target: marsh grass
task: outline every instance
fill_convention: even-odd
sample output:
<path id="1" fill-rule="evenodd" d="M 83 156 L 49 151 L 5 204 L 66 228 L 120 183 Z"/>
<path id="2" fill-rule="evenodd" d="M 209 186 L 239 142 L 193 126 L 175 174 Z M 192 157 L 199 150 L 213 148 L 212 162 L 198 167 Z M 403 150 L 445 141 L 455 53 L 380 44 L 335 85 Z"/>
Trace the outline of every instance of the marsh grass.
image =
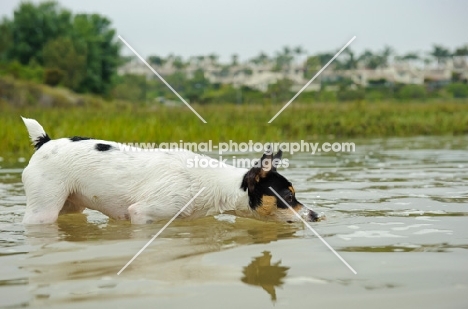
<path id="1" fill-rule="evenodd" d="M 267 123 L 282 106 L 278 105 L 261 106 L 215 105 L 193 106 L 209 122 L 205 125 L 186 107 L 143 106 L 136 107 L 129 104 L 114 105 L 110 102 L 90 107 L 79 106 L 47 108 L 33 107 L 14 108 L 6 105 L 0 105 L 0 156 L 4 158 L 3 167 L 15 163 L 19 157 L 29 158 L 33 152 L 21 116 L 37 119 L 52 138 L 67 137 L 77 135 L 121 142 L 149 142 L 153 143 L 170 142 L 201 142 L 211 140 L 215 143 L 232 140 L 238 142 L 253 140 L 261 142 L 295 141 L 299 140 L 318 141 L 326 139 L 345 139 L 349 138 L 432 135 L 459 135 L 468 133 L 468 104 L 460 102 L 384 103 L 355 103 L 307 104 L 295 103 L 290 106 L 271 124 Z"/>

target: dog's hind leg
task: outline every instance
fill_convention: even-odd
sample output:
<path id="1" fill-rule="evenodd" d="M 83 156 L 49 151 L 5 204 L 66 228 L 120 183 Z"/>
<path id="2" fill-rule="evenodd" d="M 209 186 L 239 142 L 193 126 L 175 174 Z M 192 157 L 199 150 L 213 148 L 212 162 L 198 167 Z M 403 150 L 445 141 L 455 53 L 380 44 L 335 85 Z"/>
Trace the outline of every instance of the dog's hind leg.
<path id="1" fill-rule="evenodd" d="M 69 197 L 64 204 L 61 210 L 60 211 L 59 215 L 66 214 L 81 213 L 87 208 L 83 206 L 78 203 L 72 201 L 71 198 L 72 197 Z"/>
<path id="2" fill-rule="evenodd" d="M 23 181 L 27 199 L 25 214 L 23 220 L 23 224 L 47 224 L 55 222 L 69 195 L 63 183 L 52 182 L 39 178 L 29 177 L 25 177 L 26 173 L 26 169 L 23 175 Z"/>

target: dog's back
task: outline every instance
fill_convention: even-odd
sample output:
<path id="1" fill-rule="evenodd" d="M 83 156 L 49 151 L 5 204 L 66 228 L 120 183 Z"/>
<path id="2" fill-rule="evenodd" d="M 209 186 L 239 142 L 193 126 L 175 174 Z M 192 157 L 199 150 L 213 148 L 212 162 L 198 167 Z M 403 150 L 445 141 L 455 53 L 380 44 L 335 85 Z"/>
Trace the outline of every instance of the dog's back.
<path id="1" fill-rule="evenodd" d="M 260 165 L 247 169 L 233 167 L 216 160 L 185 150 L 146 150 L 108 141 L 79 137 L 51 139 L 38 122 L 32 119 L 23 118 L 36 151 L 23 172 L 23 181 L 27 199 L 24 223 L 32 224 L 51 223 L 56 221 L 60 213 L 69 212 L 80 212 L 87 208 L 97 210 L 114 219 L 129 220 L 133 223 L 147 223 L 163 219 L 170 219 L 184 209 L 179 217 L 192 218 L 232 211 L 239 215 L 279 221 L 298 221 L 295 211 L 301 212 L 307 220 L 317 220 L 317 214 L 306 208 L 296 200 L 294 188 L 290 182 L 276 171 L 276 166 L 270 162 L 281 158 L 281 150 L 274 157 L 272 152 L 265 153 L 259 161 Z M 206 162 L 205 167 L 197 167 L 192 163 L 201 161 Z"/>

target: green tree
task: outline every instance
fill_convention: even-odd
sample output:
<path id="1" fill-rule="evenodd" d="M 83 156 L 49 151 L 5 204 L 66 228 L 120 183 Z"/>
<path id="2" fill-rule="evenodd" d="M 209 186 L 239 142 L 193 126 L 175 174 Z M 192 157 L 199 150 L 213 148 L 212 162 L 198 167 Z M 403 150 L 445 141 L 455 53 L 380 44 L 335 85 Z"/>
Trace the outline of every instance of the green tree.
<path id="1" fill-rule="evenodd" d="M 454 83 L 452 84 L 451 84 L 446 87 L 447 91 L 448 92 L 455 98 L 468 98 L 468 85 L 461 83 Z"/>
<path id="2" fill-rule="evenodd" d="M 424 86 L 420 85 L 403 85 L 405 86 L 401 87 L 396 94 L 396 97 L 402 100 L 419 99 L 423 99 L 427 96 L 427 92 Z"/>
<path id="3" fill-rule="evenodd" d="M 148 61 L 149 63 L 154 65 L 161 66 L 165 64 L 166 60 L 162 57 L 156 55 L 152 55 L 148 57 Z"/>
<path id="4" fill-rule="evenodd" d="M 203 95 L 206 90 L 208 90 L 210 85 L 209 80 L 206 79 L 204 75 L 204 71 L 201 69 L 199 69 L 194 72 L 194 76 L 190 79 L 184 94 L 191 102 L 195 102 L 202 103 L 202 101 Z"/>
<path id="5" fill-rule="evenodd" d="M 76 49 L 71 39 L 66 37 L 60 37 L 45 44 L 43 51 L 43 57 L 44 67 L 47 69 L 56 69 L 62 71 L 64 75 L 62 79 L 63 85 L 74 90 L 78 90 L 86 74 L 86 51 L 82 46 L 82 50 Z"/>
<path id="6" fill-rule="evenodd" d="M 79 91 L 84 92 L 90 92 L 100 94 L 107 94 L 112 86 L 112 80 L 116 73 L 118 67 L 122 61 L 119 55 L 121 45 L 115 40 L 115 30 L 110 27 L 110 21 L 106 18 L 97 14 L 77 14 L 73 21 L 73 31 L 72 36 L 78 50 L 86 50 L 87 69 L 86 73 L 79 87 Z"/>
<path id="7" fill-rule="evenodd" d="M 47 42 L 60 36 L 64 36 L 70 33 L 72 13 L 67 10 L 59 8 L 57 2 L 45 2 L 37 5 L 27 2 L 22 2 L 14 13 L 14 17 L 10 27 L 11 35 L 13 43 L 8 46 L 7 57 L 10 60 L 17 60 L 24 64 L 28 64 L 32 59 L 36 59 L 41 64 L 43 64 L 42 50 Z"/>
<path id="8" fill-rule="evenodd" d="M 173 56 L 172 59 L 172 64 L 175 68 L 179 70 L 183 69 L 186 65 L 186 64 L 181 56 Z"/>
<path id="9" fill-rule="evenodd" d="M 320 64 L 321 68 L 322 67 L 327 63 L 333 58 L 334 54 L 333 54 L 329 52 L 324 52 L 326 53 L 320 53 L 316 55 L 318 57 Z M 335 60 L 336 62 L 336 59 Z"/>
<path id="10" fill-rule="evenodd" d="M 10 49 L 13 42 L 12 38 L 11 23 L 8 19 L 4 18 L 0 24 L 0 62 L 6 62 L 8 59 L 7 54 L 9 49 Z"/>
<path id="11" fill-rule="evenodd" d="M 321 67 L 320 58 L 317 56 L 309 56 L 306 60 L 304 66 L 304 77 L 307 78 L 312 78 L 313 74 L 317 72 Z"/>
<path id="12" fill-rule="evenodd" d="M 282 102 L 291 98 L 291 93 L 290 89 L 293 84 L 291 80 L 285 78 L 283 79 L 277 80 L 276 83 L 275 83 L 268 85 L 267 93 L 270 97 L 273 103 L 275 103 Z"/>
<path id="13" fill-rule="evenodd" d="M 122 60 L 119 55 L 120 45 L 115 38 L 115 32 L 110 26 L 110 21 L 106 18 L 96 14 L 80 14 L 73 16 L 71 12 L 62 8 L 55 2 L 46 2 L 37 4 L 22 2 L 16 10 L 12 21 L 4 19 L 0 27 L 1 32 L 0 39 L 0 60 L 11 62 L 15 60 L 26 66 L 35 61 L 42 66 L 46 66 L 62 72 L 65 85 L 79 92 L 89 92 L 99 94 L 106 94 L 110 89 L 118 67 Z M 83 68 L 83 59 L 86 60 L 86 68 Z M 53 73 L 54 77 L 60 75 Z M 59 79 L 54 78 L 54 82 Z"/>
<path id="14" fill-rule="evenodd" d="M 455 56 L 468 56 L 468 45 L 464 45 L 464 46 L 457 48 L 455 50 L 453 54 Z"/>
<path id="15" fill-rule="evenodd" d="M 145 76 L 128 74 L 117 78 L 117 82 L 111 93 L 113 98 L 130 101 L 131 102 L 144 102 L 146 99 L 146 80 Z"/>

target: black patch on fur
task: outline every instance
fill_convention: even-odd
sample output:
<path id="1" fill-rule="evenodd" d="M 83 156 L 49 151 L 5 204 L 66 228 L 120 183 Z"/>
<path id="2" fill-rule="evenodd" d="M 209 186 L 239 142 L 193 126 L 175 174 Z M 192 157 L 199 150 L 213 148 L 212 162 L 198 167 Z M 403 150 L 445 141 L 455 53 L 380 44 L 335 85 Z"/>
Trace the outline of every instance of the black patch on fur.
<path id="1" fill-rule="evenodd" d="M 254 172 L 251 170 L 245 174 L 240 188 L 248 192 L 249 200 L 249 204 L 252 209 L 254 209 L 261 205 L 262 197 L 265 196 L 276 196 L 270 189 L 271 186 L 289 205 L 294 207 L 295 205 L 299 204 L 294 195 L 289 188 L 293 185 L 286 178 L 275 171 L 270 172 L 263 178 L 259 178 L 258 183 L 255 177 Z M 286 209 L 289 207 L 279 199 L 277 199 L 277 204 L 278 208 Z"/>
<path id="2" fill-rule="evenodd" d="M 46 134 L 39 137 L 35 140 L 34 145 L 35 149 L 37 150 L 43 145 L 52 139 Z"/>
<path id="3" fill-rule="evenodd" d="M 112 145 L 99 143 L 95 145 L 95 149 L 98 151 L 107 151 L 111 149 L 113 147 L 111 146 Z"/>
<path id="4" fill-rule="evenodd" d="M 85 140 L 90 140 L 94 138 L 85 137 L 75 136 L 73 137 L 68 138 L 71 140 L 69 141 L 75 142 Z"/>

